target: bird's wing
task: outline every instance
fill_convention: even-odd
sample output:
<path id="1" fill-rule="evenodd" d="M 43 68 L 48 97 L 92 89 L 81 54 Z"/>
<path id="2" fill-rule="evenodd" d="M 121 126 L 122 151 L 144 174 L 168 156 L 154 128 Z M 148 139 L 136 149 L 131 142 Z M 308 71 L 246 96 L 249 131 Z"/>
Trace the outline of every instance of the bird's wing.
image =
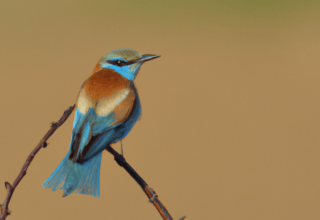
<path id="1" fill-rule="evenodd" d="M 141 108 L 140 101 L 139 97 L 135 88 L 134 88 L 136 95 L 136 97 L 134 105 L 129 117 L 128 117 L 126 121 L 125 121 L 120 125 L 115 128 L 117 135 L 118 138 L 112 142 L 117 142 L 124 138 L 130 131 L 136 122 L 140 119 L 141 115 Z"/>
<path id="2" fill-rule="evenodd" d="M 106 146 L 108 144 L 118 139 L 120 134 L 116 128 L 120 126 L 130 119 L 132 110 L 134 108 L 136 101 L 136 90 L 128 84 L 130 86 L 126 86 L 123 82 L 117 87 L 113 83 L 114 91 L 108 91 L 108 92 L 101 90 L 109 87 L 102 87 L 98 84 L 103 82 L 103 77 L 99 76 L 95 79 L 94 76 L 100 73 L 101 75 L 101 70 L 93 75 L 86 81 L 79 94 L 73 128 L 73 132 L 70 147 L 70 152 L 69 159 L 80 163 L 88 160 L 103 150 Z M 96 88 L 100 89 L 99 91 L 99 95 L 105 93 L 106 95 L 95 99 L 94 93 Z M 95 84 L 95 86 L 88 89 L 87 83 Z M 109 77 L 109 82 L 112 78 Z"/>

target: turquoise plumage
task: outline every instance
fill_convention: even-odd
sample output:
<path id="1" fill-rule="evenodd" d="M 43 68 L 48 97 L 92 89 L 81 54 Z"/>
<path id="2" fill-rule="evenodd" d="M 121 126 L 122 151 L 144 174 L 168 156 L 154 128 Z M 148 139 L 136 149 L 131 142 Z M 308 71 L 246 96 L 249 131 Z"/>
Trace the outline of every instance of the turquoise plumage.
<path id="1" fill-rule="evenodd" d="M 100 197 L 100 171 L 102 152 L 106 147 L 113 143 L 120 141 L 127 135 L 141 115 L 141 108 L 138 94 L 133 82 L 142 64 L 146 61 L 159 57 L 154 55 L 145 55 L 141 56 L 138 52 L 130 49 L 120 49 L 111 52 L 101 58 L 95 68 L 92 76 L 84 82 L 78 96 L 71 140 L 68 153 L 50 177 L 43 183 L 43 187 L 54 190 L 64 190 L 64 197 L 73 192 Z"/>

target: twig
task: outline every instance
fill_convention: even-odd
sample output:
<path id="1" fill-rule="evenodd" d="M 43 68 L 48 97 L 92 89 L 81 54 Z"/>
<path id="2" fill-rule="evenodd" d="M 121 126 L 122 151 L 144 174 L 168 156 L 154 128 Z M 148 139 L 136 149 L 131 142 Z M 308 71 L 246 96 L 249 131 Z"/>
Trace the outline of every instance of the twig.
<path id="1" fill-rule="evenodd" d="M 8 211 L 8 206 L 11 199 L 13 193 L 15 189 L 26 174 L 26 172 L 28 168 L 34 157 L 37 153 L 43 146 L 44 149 L 47 145 L 46 141 L 47 141 L 50 136 L 54 133 L 56 129 L 62 125 L 67 119 L 70 115 L 75 107 L 75 105 L 73 106 L 68 108 L 64 113 L 58 122 L 54 123 L 51 124 L 51 128 L 41 140 L 39 143 L 30 154 L 24 164 L 18 176 L 15 180 L 12 186 L 9 182 L 5 182 L 5 186 L 7 190 L 7 195 L 3 205 L 0 206 L 1 210 L 0 214 L 0 220 L 5 220 L 6 218 L 10 213 L 9 209 Z"/>
<path id="2" fill-rule="evenodd" d="M 164 220 L 173 220 L 173 219 L 167 210 L 158 198 L 158 196 L 153 189 L 151 189 L 138 173 L 126 162 L 125 158 L 116 151 L 110 146 L 106 147 L 106 150 L 114 156 L 115 160 L 118 164 L 120 166 L 124 168 L 139 185 L 148 197 L 150 202 L 153 204 L 160 214 Z M 182 220 L 186 218 L 186 216 L 182 216 L 179 220 Z"/>
<path id="3" fill-rule="evenodd" d="M 41 148 L 45 148 L 47 145 L 47 141 L 52 134 L 65 122 L 75 108 L 75 105 L 68 108 L 64 113 L 58 122 L 51 123 L 51 128 L 41 140 L 39 143 L 30 154 L 24 164 L 18 176 L 12 186 L 9 182 L 5 182 L 5 186 L 7 190 L 7 195 L 5 200 L 3 204 L 0 204 L 0 220 L 5 220 L 7 216 L 12 213 L 7 209 L 9 204 L 13 193 L 15 189 L 26 174 L 26 172 L 30 164 L 37 153 Z M 137 173 L 126 161 L 122 155 L 121 155 L 110 146 L 105 149 L 109 152 L 115 157 L 115 159 L 119 166 L 123 167 L 134 179 L 140 186 L 148 197 L 150 202 L 155 206 L 164 220 L 173 220 L 169 213 L 160 201 L 157 195 L 154 190 L 150 188 L 147 184 Z M 186 218 L 185 215 L 178 220 L 182 220 Z"/>

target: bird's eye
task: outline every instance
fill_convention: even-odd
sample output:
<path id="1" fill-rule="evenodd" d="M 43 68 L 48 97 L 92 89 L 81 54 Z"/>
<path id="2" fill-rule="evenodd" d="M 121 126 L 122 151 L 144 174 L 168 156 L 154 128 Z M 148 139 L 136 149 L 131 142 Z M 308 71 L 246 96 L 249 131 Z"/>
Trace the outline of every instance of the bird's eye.
<path id="1" fill-rule="evenodd" d="M 122 66 L 127 65 L 128 62 L 127 61 L 119 60 L 108 60 L 105 62 L 112 64 L 112 65 L 116 65 L 121 67 Z"/>

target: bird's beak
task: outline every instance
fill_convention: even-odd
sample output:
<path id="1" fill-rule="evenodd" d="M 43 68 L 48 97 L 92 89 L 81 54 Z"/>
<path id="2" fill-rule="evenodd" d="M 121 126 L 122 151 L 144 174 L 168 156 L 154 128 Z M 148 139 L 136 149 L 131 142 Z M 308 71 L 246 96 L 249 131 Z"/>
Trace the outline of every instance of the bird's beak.
<path id="1" fill-rule="evenodd" d="M 144 62 L 149 61 L 153 59 L 155 59 L 159 57 L 160 57 L 160 55 L 156 55 L 144 54 L 146 55 L 141 55 L 143 56 L 135 61 L 138 62 Z"/>

